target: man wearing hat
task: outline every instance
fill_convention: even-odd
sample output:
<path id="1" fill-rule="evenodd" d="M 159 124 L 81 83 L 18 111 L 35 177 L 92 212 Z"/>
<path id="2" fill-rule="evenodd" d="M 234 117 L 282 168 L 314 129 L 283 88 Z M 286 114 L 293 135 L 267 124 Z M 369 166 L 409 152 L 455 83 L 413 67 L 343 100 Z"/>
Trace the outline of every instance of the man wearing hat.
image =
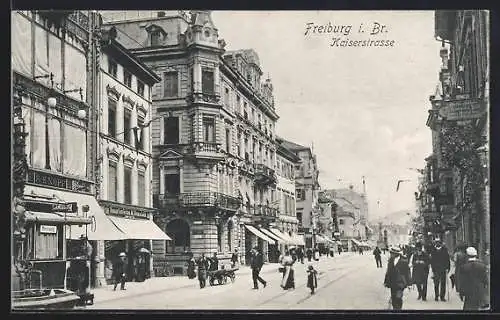
<path id="1" fill-rule="evenodd" d="M 474 247 L 468 247 L 466 250 L 468 261 L 463 264 L 460 270 L 460 280 L 461 278 L 460 292 L 464 297 L 464 301 L 463 310 L 479 310 L 483 309 L 489 305 L 488 296 L 489 279 L 487 267 L 484 263 L 478 260 L 477 251 Z"/>
<path id="2" fill-rule="evenodd" d="M 427 252 L 423 249 L 422 243 L 417 242 L 415 252 L 412 256 L 411 261 L 413 267 L 412 278 L 412 283 L 416 284 L 418 292 L 418 300 L 426 301 L 427 293 L 427 286 L 429 270 L 429 256 Z"/>
<path id="3" fill-rule="evenodd" d="M 115 291 L 117 287 L 118 283 L 120 283 L 121 284 L 120 289 L 122 290 L 126 290 L 125 287 L 125 281 L 126 259 L 126 255 L 123 251 L 119 254 L 119 258 L 116 262 L 113 267 L 113 278 L 115 281 L 113 290 Z"/>
<path id="4" fill-rule="evenodd" d="M 435 246 L 431 254 L 430 260 L 433 276 L 435 296 L 435 301 L 446 301 L 445 296 L 446 291 L 446 287 L 447 275 L 450 269 L 450 256 L 446 247 L 442 243 L 438 238 L 435 242 Z"/>
<path id="5" fill-rule="evenodd" d="M 401 249 L 397 248 L 393 248 L 389 249 L 390 255 L 388 262 L 387 270 L 385 275 L 384 284 L 386 287 L 391 289 L 391 300 L 392 306 L 394 310 L 401 310 L 403 303 L 403 293 L 404 289 L 410 285 L 410 271 L 407 259 L 403 258 L 401 253 Z"/>
<path id="6" fill-rule="evenodd" d="M 267 283 L 264 279 L 261 278 L 259 274 L 264 263 L 263 259 L 263 255 L 257 247 L 254 247 L 252 251 L 251 263 L 252 275 L 253 285 L 253 289 L 258 289 L 258 282 L 262 283 L 263 286 L 266 287 Z"/>

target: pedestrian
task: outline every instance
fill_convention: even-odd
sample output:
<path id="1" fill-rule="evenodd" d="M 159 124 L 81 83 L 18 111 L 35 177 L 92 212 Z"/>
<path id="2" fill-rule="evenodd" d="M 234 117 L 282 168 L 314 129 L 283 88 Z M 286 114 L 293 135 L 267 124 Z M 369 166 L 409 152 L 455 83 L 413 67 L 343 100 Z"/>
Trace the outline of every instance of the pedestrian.
<path id="1" fill-rule="evenodd" d="M 464 297 L 461 293 L 460 286 L 461 285 L 460 272 L 462 265 L 466 263 L 468 259 L 466 252 L 467 246 L 463 243 L 459 243 L 455 249 L 452 259 L 454 262 L 454 273 L 450 277 L 452 288 L 455 287 L 456 292 L 459 294 L 461 301 L 464 301 Z"/>
<path id="2" fill-rule="evenodd" d="M 473 247 L 468 247 L 466 250 L 468 260 L 460 267 L 460 292 L 464 297 L 463 310 L 483 310 L 489 308 L 488 294 L 489 280 L 488 272 L 486 264 L 479 260 L 478 257 L 477 250 Z"/>
<path id="3" fill-rule="evenodd" d="M 219 264 L 217 254 L 218 253 L 214 252 L 212 258 L 210 260 L 210 266 L 209 271 L 217 271 L 219 268 Z"/>
<path id="4" fill-rule="evenodd" d="M 126 290 L 125 287 L 125 280 L 126 282 L 125 272 L 127 264 L 126 261 L 126 254 L 123 252 L 121 252 L 118 258 L 113 266 L 113 272 L 114 286 L 113 290 L 116 291 L 116 289 L 119 282 L 120 284 L 120 290 Z"/>
<path id="5" fill-rule="evenodd" d="M 206 258 L 204 253 L 203 252 L 200 258 L 199 258 L 197 262 L 198 270 L 198 278 L 200 286 L 200 289 L 203 289 L 206 285 L 207 271 L 210 267 L 210 263 L 208 259 Z"/>
<path id="6" fill-rule="evenodd" d="M 404 289 L 410 286 L 410 270 L 408 265 L 408 261 L 401 256 L 401 250 L 398 248 L 391 248 L 389 252 L 390 252 L 390 257 L 388 263 L 387 270 L 385 275 L 384 282 L 385 287 L 390 288 L 391 292 L 391 302 L 393 310 L 401 310 L 403 305 L 403 293 Z"/>
<path id="7" fill-rule="evenodd" d="M 187 269 L 187 275 L 189 279 L 194 279 L 196 276 L 195 267 L 196 269 L 196 260 L 195 260 L 192 252 L 190 252 L 189 255 L 189 257 Z"/>
<path id="8" fill-rule="evenodd" d="M 281 286 L 284 290 L 293 289 L 295 288 L 294 273 L 293 265 L 295 261 L 294 261 L 292 255 L 291 257 L 290 251 L 286 251 L 281 263 L 283 267 L 283 275 L 282 279 Z"/>
<path id="9" fill-rule="evenodd" d="M 418 300 L 426 301 L 427 293 L 427 288 L 429 269 L 429 254 L 426 252 L 421 243 L 417 243 L 415 251 L 411 258 L 412 272 L 412 283 L 416 284 L 418 292 Z"/>
<path id="10" fill-rule="evenodd" d="M 309 264 L 307 272 L 308 276 L 307 287 L 310 288 L 311 292 L 311 294 L 314 294 L 317 287 L 317 272 L 311 264 Z"/>
<path id="11" fill-rule="evenodd" d="M 301 247 L 298 247 L 296 253 L 297 251 L 297 257 L 299 261 L 303 264 L 304 262 L 304 253 Z"/>
<path id="12" fill-rule="evenodd" d="M 263 260 L 263 256 L 259 249 L 256 247 L 252 250 L 251 265 L 252 273 L 253 285 L 253 289 L 258 289 L 258 282 L 263 283 L 261 284 L 266 288 L 267 282 L 259 276 L 260 272 L 264 263 Z"/>
<path id="13" fill-rule="evenodd" d="M 311 248 L 307 248 L 306 253 L 306 257 L 307 255 L 308 262 L 311 262 L 313 254 L 313 252 Z"/>
<path id="14" fill-rule="evenodd" d="M 377 268 L 382 268 L 381 250 L 380 250 L 378 246 L 377 245 L 373 251 L 373 254 L 375 258 Z"/>
<path id="15" fill-rule="evenodd" d="M 314 259 L 315 261 L 319 261 L 320 255 L 319 256 L 319 251 L 318 247 L 315 247 L 314 250 Z"/>
<path id="16" fill-rule="evenodd" d="M 238 258 L 238 251 L 239 250 L 235 249 L 231 257 L 231 263 L 232 263 L 231 267 L 234 268 L 235 268 L 237 264 L 239 259 Z"/>
<path id="17" fill-rule="evenodd" d="M 339 255 L 340 255 L 342 251 L 342 247 L 339 245 L 338 247 L 338 251 Z"/>
<path id="18" fill-rule="evenodd" d="M 435 297 L 435 301 L 446 301 L 445 297 L 446 289 L 447 276 L 450 269 L 450 257 L 447 249 L 438 238 L 435 243 L 435 247 L 431 253 L 430 261 L 433 275 L 432 277 L 434 284 Z"/>

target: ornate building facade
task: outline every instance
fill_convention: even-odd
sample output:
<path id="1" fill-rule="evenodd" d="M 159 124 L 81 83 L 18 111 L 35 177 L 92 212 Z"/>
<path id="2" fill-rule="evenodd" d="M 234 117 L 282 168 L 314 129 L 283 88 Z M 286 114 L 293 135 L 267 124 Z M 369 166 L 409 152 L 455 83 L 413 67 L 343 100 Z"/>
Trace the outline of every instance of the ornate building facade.
<path id="1" fill-rule="evenodd" d="M 433 198 L 434 207 L 427 214 L 433 216 L 429 219 L 441 226 L 436 236 L 444 237 L 449 247 L 453 248 L 459 240 L 477 248 L 481 258 L 489 259 L 490 236 L 489 225 L 489 150 L 488 146 L 489 136 L 488 116 L 489 98 L 489 57 L 488 42 L 489 36 L 488 11 L 472 10 L 450 11 L 443 10 L 435 12 L 435 37 L 443 43 L 440 53 L 442 64 L 439 76 L 439 84 L 435 94 L 430 97 L 432 107 L 429 113 L 427 124 L 432 130 L 433 155 L 426 159 L 428 172 L 426 190 Z"/>
<path id="2" fill-rule="evenodd" d="M 153 113 L 151 125 L 153 165 L 153 205 L 159 212 L 154 221 L 171 237 L 173 241 L 153 241 L 152 251 L 155 257 L 164 257 L 173 268 L 173 274 L 185 273 L 186 253 L 191 252 L 196 256 L 217 252 L 220 260 L 228 259 L 234 250 L 238 250 L 242 262 L 247 262 L 250 249 L 258 245 L 267 259 L 268 243 L 276 244 L 276 240 L 260 231 L 270 227 L 278 217 L 276 163 L 275 124 L 278 118 L 274 107 L 273 90 L 270 80 L 263 81 L 258 55 L 251 49 L 227 52 L 208 11 L 196 11 L 189 14 L 181 12 L 160 12 L 156 15 L 123 20 L 115 14 L 107 20 L 107 28 L 113 27 L 117 32 L 116 40 L 133 53 L 163 79 L 152 88 Z"/>

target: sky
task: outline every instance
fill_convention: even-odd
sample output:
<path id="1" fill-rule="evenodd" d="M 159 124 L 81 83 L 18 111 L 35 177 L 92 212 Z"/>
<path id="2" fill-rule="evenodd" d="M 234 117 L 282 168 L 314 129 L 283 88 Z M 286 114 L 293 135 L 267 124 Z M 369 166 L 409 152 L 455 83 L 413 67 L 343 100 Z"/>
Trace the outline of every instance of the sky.
<path id="1" fill-rule="evenodd" d="M 430 107 L 429 96 L 435 92 L 440 64 L 439 51 L 440 43 L 434 39 L 434 11 L 213 11 L 212 19 L 219 32 L 219 39 L 225 39 L 227 50 L 253 48 L 259 56 L 264 78 L 269 75 L 273 82 L 276 110 L 280 117 L 276 126 L 277 135 L 305 146 L 312 146 L 318 161 L 321 189 L 343 188 L 352 184 L 356 190 L 362 190 L 362 177 L 365 177 L 370 217 L 376 218 L 400 210 L 415 212 L 414 192 L 417 191 L 418 173 L 407 168 L 424 168 L 424 159 L 432 153 L 431 132 L 425 124 Z M 394 40 L 393 47 L 345 47 L 331 46 L 332 38 L 356 40 Z M 312 33 L 314 25 L 329 25 L 336 26 L 352 26 L 349 33 Z M 385 25 L 384 32 L 370 35 L 375 24 Z M 410 179 L 402 184 L 396 193 L 396 187 L 398 179 Z M 311 28 L 306 35 L 306 23 L 313 23 Z M 358 33 L 361 23 L 364 33 Z"/>

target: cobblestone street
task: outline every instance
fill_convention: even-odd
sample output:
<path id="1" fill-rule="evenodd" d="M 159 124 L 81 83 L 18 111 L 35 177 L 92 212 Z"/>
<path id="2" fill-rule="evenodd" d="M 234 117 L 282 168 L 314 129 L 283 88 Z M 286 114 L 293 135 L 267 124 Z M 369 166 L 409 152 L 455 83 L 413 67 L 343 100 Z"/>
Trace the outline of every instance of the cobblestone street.
<path id="1" fill-rule="evenodd" d="M 314 263 L 319 272 L 317 293 L 312 296 L 306 286 L 306 269 L 307 263 L 295 265 L 296 281 L 296 290 L 283 291 L 279 285 L 281 278 L 277 264 L 266 264 L 260 274 L 268 283 L 265 289 L 261 286 L 259 290 L 252 290 L 251 271 L 246 267 L 241 268 L 234 283 L 200 289 L 196 280 L 190 280 L 186 277 L 153 278 L 141 283 L 128 283 L 126 291 L 113 291 L 111 286 L 95 290 L 95 304 L 86 309 L 160 309 L 164 310 L 187 309 L 242 309 L 257 310 L 288 309 L 332 309 L 336 310 L 347 309 L 363 309 L 382 310 L 387 309 L 389 292 L 382 284 L 386 266 L 376 269 L 373 257 L 369 254 L 360 255 L 352 253 L 345 253 L 333 258 L 322 257 L 320 261 Z M 431 293 L 427 302 L 418 301 L 415 290 L 405 291 L 405 300 L 403 309 L 412 310 L 446 309 L 451 310 L 461 310 L 461 303 L 454 293 L 450 292 L 450 300 L 446 302 L 435 302 Z M 433 283 L 429 282 L 430 289 Z"/>

